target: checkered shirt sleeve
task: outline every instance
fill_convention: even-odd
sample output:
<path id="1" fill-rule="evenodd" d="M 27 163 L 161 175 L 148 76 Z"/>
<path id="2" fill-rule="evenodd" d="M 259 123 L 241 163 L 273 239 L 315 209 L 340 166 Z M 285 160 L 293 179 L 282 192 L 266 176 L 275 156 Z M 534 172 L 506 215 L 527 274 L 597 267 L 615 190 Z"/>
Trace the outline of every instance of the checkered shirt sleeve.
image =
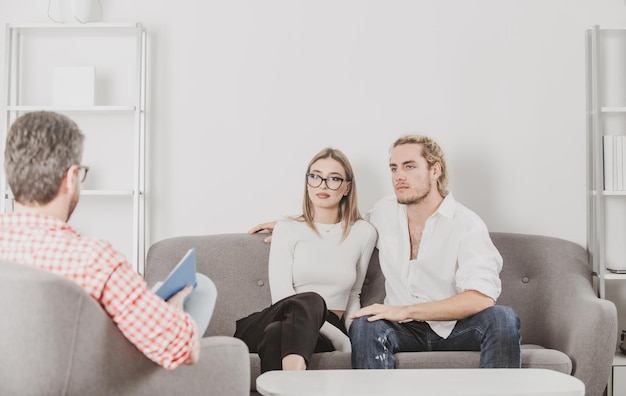
<path id="1" fill-rule="evenodd" d="M 82 237 L 66 223 L 52 217 L 33 213 L 13 213 L 0 215 L 0 259 L 32 266 L 52 271 L 75 281 L 95 299 L 112 319 L 126 338 L 151 360 L 169 370 L 176 368 L 187 360 L 199 339 L 197 328 L 191 317 L 181 310 L 167 303 L 150 290 L 142 277 L 128 263 L 122 254 L 118 252 L 107 242 L 98 239 Z"/>
<path id="2" fill-rule="evenodd" d="M 125 263 L 119 263 L 104 286 L 100 301 L 103 307 L 117 325 L 121 332 L 141 351 L 150 359 L 167 369 L 174 369 L 186 361 L 189 357 L 194 346 L 198 341 L 198 335 L 192 323 L 192 318 L 184 312 L 165 302 L 148 288 L 143 278 Z"/>

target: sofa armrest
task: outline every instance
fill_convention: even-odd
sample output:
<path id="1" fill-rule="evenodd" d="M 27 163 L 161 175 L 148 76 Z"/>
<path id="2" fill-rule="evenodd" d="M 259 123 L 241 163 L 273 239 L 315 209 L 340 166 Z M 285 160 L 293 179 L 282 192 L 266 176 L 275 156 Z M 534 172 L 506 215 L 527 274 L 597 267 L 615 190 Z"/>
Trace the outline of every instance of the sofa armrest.
<path id="1" fill-rule="evenodd" d="M 225 336 L 214 336 L 201 339 L 201 349 L 199 361 L 194 365 L 189 366 L 183 365 L 171 371 L 166 370 L 159 367 L 147 375 L 142 380 L 138 379 L 137 387 L 131 393 L 135 395 L 145 395 L 166 394 L 175 395 L 249 396 L 250 390 L 250 362 L 248 349 L 244 342 L 237 338 Z"/>
<path id="2" fill-rule="evenodd" d="M 75 282 L 51 272 L 24 265 L 2 262 L 0 277 L 0 301 L 6 302 L 2 307 L 3 319 L 0 323 L 0 348 L 4 356 L 0 363 L 0 394 L 48 394 L 91 395 L 96 394 L 141 396 L 164 395 L 216 395 L 249 396 L 250 382 L 250 361 L 248 349 L 244 342 L 233 337 L 221 336 L 202 338 L 199 361 L 191 366 L 184 365 L 169 371 L 150 360 L 125 338 L 111 319 L 97 302 Z"/>
<path id="3" fill-rule="evenodd" d="M 564 352 L 572 360 L 572 374 L 585 383 L 587 395 L 602 395 L 608 380 L 617 343 L 617 314 L 615 305 L 609 301 L 598 298 L 592 284 L 592 273 L 586 250 L 578 244 L 558 238 L 534 235 L 491 233 L 492 240 L 503 256 L 504 262 L 502 273 L 503 291 L 497 303 L 513 307 L 521 319 L 523 344 L 534 344 Z"/>
<path id="4" fill-rule="evenodd" d="M 616 308 L 613 302 L 597 298 L 594 294 L 586 293 L 574 294 L 568 296 L 568 302 L 562 305 L 562 309 L 553 311 L 547 317 L 547 329 L 545 347 L 561 350 L 571 358 L 573 370 L 572 374 L 586 384 L 586 395 L 602 395 L 607 385 L 616 348 L 617 333 L 618 329 Z"/>
<path id="5" fill-rule="evenodd" d="M 201 341 L 201 349 L 200 358 L 196 365 L 183 368 L 194 372 L 190 374 L 190 381 L 205 382 L 204 386 L 201 390 L 202 394 L 221 395 L 249 395 L 250 389 L 250 364 L 249 351 L 244 342 L 237 338 L 225 336 L 204 337 Z M 192 392 L 180 392 L 180 394 L 196 394 Z"/>

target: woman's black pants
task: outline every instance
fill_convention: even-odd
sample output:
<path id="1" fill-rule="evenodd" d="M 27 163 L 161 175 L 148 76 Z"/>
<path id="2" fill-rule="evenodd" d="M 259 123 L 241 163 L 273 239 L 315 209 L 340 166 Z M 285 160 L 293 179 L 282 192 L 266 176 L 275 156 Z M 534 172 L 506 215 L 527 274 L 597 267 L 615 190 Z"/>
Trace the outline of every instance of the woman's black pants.
<path id="1" fill-rule="evenodd" d="M 261 360 L 261 372 L 282 369 L 282 358 L 290 354 L 297 354 L 304 358 L 308 367 L 313 352 L 326 352 L 334 350 L 331 342 L 318 332 L 326 320 L 347 334 L 347 332 L 343 323 L 336 315 L 328 311 L 324 299 L 315 292 L 304 292 L 287 297 L 279 301 L 262 311 L 254 313 L 237 321 L 234 337 L 242 339 L 247 345 L 251 353 L 258 353 Z"/>

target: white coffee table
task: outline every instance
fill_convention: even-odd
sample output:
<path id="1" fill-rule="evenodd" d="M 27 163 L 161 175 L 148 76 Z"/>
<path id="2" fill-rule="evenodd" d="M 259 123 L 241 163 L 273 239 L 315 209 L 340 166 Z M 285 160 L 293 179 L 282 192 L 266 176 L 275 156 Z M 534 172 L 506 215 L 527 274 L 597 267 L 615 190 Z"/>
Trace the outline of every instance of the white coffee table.
<path id="1" fill-rule="evenodd" d="M 397 369 L 395 370 L 318 370 L 296 371 L 270 371 L 259 376 L 256 381 L 257 391 L 265 396 L 348 395 L 396 395 L 413 394 L 427 396 L 452 396 L 456 395 L 477 396 L 585 396 L 585 384 L 575 377 L 547 369 Z"/>

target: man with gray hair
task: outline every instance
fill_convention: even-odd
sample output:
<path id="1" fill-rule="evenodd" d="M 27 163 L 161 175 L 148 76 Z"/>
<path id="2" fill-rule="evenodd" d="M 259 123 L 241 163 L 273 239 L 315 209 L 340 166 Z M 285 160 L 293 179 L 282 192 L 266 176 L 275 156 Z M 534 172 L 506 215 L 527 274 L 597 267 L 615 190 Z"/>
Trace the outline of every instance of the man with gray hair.
<path id="1" fill-rule="evenodd" d="M 84 136 L 74 121 L 63 115 L 43 111 L 28 113 L 18 117 L 12 125 L 6 139 L 4 166 L 7 180 L 15 201 L 14 213 L 0 214 L 0 259 L 51 271 L 75 281 L 98 302 L 128 340 L 150 359 L 169 370 L 184 364 L 194 364 L 199 359 L 199 329 L 193 318 L 183 311 L 183 299 L 192 292 L 191 285 L 179 292 L 166 302 L 148 289 L 144 280 L 112 245 L 100 239 L 82 237 L 67 223 L 79 200 L 80 184 L 85 178 L 89 168 L 81 163 L 82 157 Z"/>

